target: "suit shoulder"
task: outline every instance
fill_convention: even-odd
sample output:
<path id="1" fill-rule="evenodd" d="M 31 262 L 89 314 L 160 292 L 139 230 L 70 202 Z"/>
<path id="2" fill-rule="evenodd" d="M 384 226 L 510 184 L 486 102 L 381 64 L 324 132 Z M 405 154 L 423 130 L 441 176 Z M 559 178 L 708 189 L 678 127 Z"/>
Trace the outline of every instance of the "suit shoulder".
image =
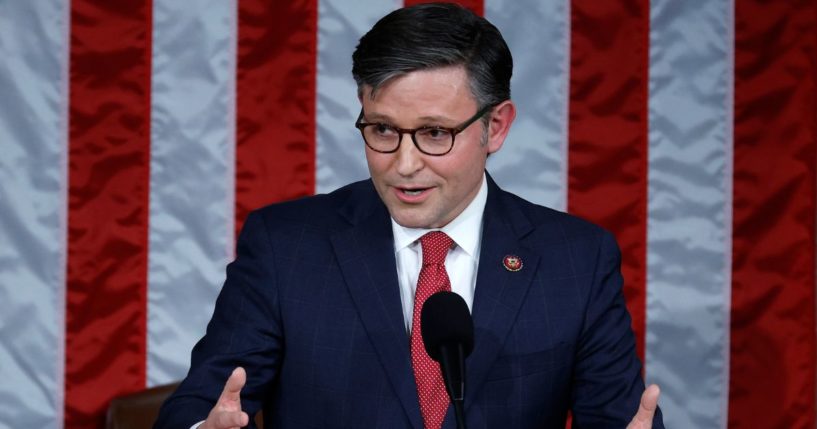
<path id="1" fill-rule="evenodd" d="M 322 228 L 332 228 L 346 223 L 342 215 L 343 208 L 351 204 L 362 204 L 370 201 L 373 195 L 376 199 L 376 194 L 370 180 L 366 180 L 352 183 L 326 194 L 319 194 L 271 204 L 252 211 L 248 218 L 253 217 L 261 219 L 269 227 L 276 228 L 298 226 L 308 226 Z"/>
<path id="2" fill-rule="evenodd" d="M 557 231 L 561 234 L 565 234 L 563 238 L 573 239 L 581 237 L 592 237 L 596 239 L 605 236 L 612 238 L 612 234 L 602 227 L 579 216 L 527 201 L 523 198 L 511 193 L 506 192 L 505 196 L 514 202 L 512 204 L 519 208 L 535 229 L 541 231 Z"/>

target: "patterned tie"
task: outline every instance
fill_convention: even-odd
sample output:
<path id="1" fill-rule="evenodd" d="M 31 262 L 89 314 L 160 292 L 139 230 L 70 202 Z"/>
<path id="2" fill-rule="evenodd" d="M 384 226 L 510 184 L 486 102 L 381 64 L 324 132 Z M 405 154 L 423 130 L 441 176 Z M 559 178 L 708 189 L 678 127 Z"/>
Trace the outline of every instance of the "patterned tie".
<path id="1" fill-rule="evenodd" d="M 449 399 L 445 389 L 439 364 L 431 359 L 425 351 L 421 333 L 421 310 L 426 299 L 436 292 L 451 290 L 450 280 L 444 265 L 447 253 L 454 241 L 444 233 L 439 231 L 434 231 L 426 234 L 420 238 L 423 261 L 415 293 L 411 337 L 411 345 L 412 365 L 417 385 L 421 412 L 427 429 L 440 429 L 449 403 Z"/>

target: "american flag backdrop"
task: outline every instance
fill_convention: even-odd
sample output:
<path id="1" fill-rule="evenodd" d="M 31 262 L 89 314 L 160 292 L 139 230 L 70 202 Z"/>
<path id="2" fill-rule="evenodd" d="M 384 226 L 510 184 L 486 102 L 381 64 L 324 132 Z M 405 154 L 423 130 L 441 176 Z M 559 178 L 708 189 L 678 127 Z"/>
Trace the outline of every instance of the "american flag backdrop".
<path id="1" fill-rule="evenodd" d="M 363 143 L 353 124 L 359 110 L 349 59 L 359 37 L 380 17 L 404 3 L 396 0 L 0 0 L 0 428 L 99 428 L 110 398 L 183 378 L 192 345 L 204 332 L 242 221 L 249 210 L 268 203 L 331 190 L 367 176 Z M 625 289 L 647 381 L 661 384 L 665 422 L 672 428 L 814 428 L 816 402 L 815 276 L 817 207 L 817 1 L 808 0 L 471 0 L 462 2 L 497 25 L 512 48 L 515 64 L 512 92 L 520 112 L 503 149 L 489 160 L 488 170 L 501 186 L 532 201 L 585 217 L 615 232 L 624 253 Z"/>

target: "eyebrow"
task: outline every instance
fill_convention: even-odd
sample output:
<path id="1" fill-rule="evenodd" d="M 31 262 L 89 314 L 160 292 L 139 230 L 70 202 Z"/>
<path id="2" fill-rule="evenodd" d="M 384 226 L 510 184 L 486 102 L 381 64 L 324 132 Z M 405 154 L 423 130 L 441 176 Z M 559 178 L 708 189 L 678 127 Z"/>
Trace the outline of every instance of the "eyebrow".
<path id="1" fill-rule="evenodd" d="M 365 113 L 364 117 L 370 121 L 378 121 L 391 124 L 394 124 L 395 121 L 389 116 L 384 114 L 374 113 Z M 417 118 L 419 121 L 428 122 L 451 123 L 455 122 L 455 119 L 442 116 L 424 116 Z"/>

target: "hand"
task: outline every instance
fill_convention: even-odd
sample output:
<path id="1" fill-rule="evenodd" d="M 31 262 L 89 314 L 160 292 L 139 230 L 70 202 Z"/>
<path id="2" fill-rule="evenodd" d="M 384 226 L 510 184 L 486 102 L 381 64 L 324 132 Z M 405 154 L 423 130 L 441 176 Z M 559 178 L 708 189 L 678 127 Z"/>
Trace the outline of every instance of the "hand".
<path id="1" fill-rule="evenodd" d="M 244 368 L 236 367 L 228 379 L 220 396 L 218 401 L 209 414 L 207 418 L 199 427 L 199 429 L 236 429 L 246 426 L 249 422 L 249 418 L 248 414 L 242 411 L 240 401 L 240 392 L 246 381 L 246 374 Z"/>
<path id="2" fill-rule="evenodd" d="M 657 403 L 660 393 L 659 386 L 654 384 L 647 387 L 642 395 L 638 411 L 627 427 L 627 429 L 651 429 L 654 415 L 657 407 Z"/>

